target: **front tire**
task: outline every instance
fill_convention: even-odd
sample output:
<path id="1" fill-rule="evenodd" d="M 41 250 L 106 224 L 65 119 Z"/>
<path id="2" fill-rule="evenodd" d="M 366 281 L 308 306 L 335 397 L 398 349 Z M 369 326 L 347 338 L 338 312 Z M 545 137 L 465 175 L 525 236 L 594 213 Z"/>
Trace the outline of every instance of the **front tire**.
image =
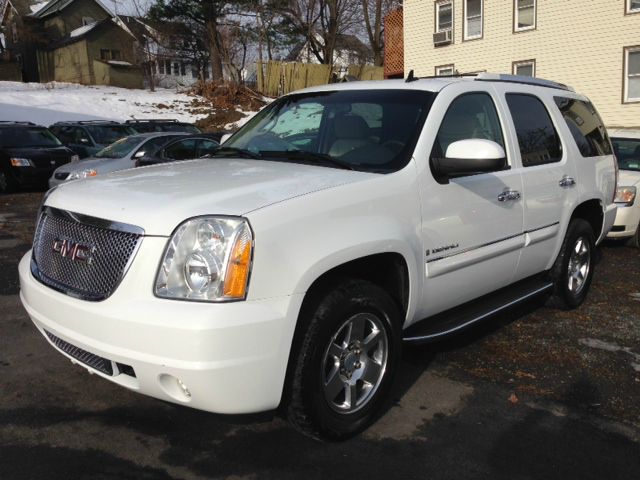
<path id="1" fill-rule="evenodd" d="M 347 280 L 334 289 L 323 295 L 304 313 L 308 318 L 301 318 L 304 331 L 297 349 L 292 357 L 293 369 L 290 381 L 290 395 L 286 407 L 286 414 L 292 425 L 301 432 L 312 437 L 337 440 L 351 436 L 365 429 L 377 417 L 385 403 L 400 356 L 401 346 L 401 315 L 395 303 L 383 289 L 372 283 L 360 280 Z"/>
<path id="2" fill-rule="evenodd" d="M 563 243 L 558 256 L 551 271 L 551 277 L 554 283 L 554 291 L 550 300 L 549 305 L 569 310 L 578 307 L 585 299 L 592 281 L 595 263 L 595 237 L 591 225 L 585 220 L 578 218 L 571 220 Z"/>

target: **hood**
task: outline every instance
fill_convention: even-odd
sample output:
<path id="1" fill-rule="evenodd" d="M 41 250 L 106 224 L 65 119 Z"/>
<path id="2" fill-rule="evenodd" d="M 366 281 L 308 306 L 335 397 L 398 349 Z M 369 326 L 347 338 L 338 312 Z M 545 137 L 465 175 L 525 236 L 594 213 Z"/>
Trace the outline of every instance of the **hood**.
<path id="1" fill-rule="evenodd" d="M 98 158 L 88 157 L 76 162 L 64 165 L 56 170 L 56 173 L 68 173 L 86 170 L 89 169 L 94 169 L 98 174 L 102 174 L 133 167 L 135 166 L 135 162 L 126 157 L 122 158 Z"/>
<path id="2" fill-rule="evenodd" d="M 204 215 L 244 215 L 257 209 L 305 194 L 379 176 L 376 174 L 283 162 L 237 159 L 202 159 L 121 171 L 67 183 L 51 191 L 46 203 L 50 206 L 103 219 L 122 222 L 142 227 L 147 235 L 170 235 L 177 226 L 188 218 Z"/>
<path id="3" fill-rule="evenodd" d="M 623 170 L 619 170 L 618 186 L 622 187 L 627 186 L 640 186 L 640 171 Z"/>
<path id="4" fill-rule="evenodd" d="M 75 153 L 66 147 L 62 146 L 56 147 L 13 147 L 4 149 L 8 156 L 13 157 L 26 158 L 32 161 L 35 166 L 41 168 L 50 168 L 69 163 L 71 158 Z"/>

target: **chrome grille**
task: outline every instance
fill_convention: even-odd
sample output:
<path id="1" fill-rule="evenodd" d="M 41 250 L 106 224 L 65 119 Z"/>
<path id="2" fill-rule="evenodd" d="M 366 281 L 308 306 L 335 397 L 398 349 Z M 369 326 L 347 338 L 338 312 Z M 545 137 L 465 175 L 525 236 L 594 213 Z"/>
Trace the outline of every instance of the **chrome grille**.
<path id="1" fill-rule="evenodd" d="M 111 222 L 51 208 L 45 207 L 41 214 L 34 239 L 32 263 L 32 271 L 35 277 L 46 285 L 72 296 L 93 301 L 105 300 L 114 292 L 124 275 L 142 238 L 143 231 L 139 227 Z M 79 245 L 83 250 L 81 255 L 76 255 L 74 248 Z"/>
<path id="2" fill-rule="evenodd" d="M 91 353 L 74 346 L 45 330 L 45 332 L 50 341 L 59 349 L 80 362 L 93 368 L 98 371 L 108 375 L 113 376 L 113 366 L 111 361 L 107 359 Z"/>

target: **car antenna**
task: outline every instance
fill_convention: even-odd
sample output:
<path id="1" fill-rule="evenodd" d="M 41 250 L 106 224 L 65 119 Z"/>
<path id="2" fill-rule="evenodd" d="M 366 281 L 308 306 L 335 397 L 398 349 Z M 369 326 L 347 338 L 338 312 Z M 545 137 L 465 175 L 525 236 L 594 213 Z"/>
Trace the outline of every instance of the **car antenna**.
<path id="1" fill-rule="evenodd" d="M 411 69 L 405 81 L 405 83 L 410 83 L 417 80 L 416 76 L 415 78 L 414 75 L 414 71 L 415 70 Z"/>

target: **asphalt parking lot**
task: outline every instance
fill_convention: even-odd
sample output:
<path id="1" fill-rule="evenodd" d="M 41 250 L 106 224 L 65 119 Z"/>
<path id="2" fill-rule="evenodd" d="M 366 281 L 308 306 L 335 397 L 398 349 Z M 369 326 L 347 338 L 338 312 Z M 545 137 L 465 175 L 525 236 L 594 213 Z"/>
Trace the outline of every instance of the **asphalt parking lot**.
<path id="1" fill-rule="evenodd" d="M 235 417 L 208 414 L 137 395 L 90 374 L 55 352 L 33 327 L 18 298 L 17 262 L 29 248 L 42 192 L 26 192 L 0 197 L 0 480 L 45 479 L 342 479 L 393 479 L 406 478 L 435 479 L 623 479 L 640 478 L 640 252 L 617 244 L 605 244 L 588 300 L 579 310 L 565 312 L 549 309 L 537 300 L 511 311 L 459 337 L 440 344 L 405 350 L 402 372 L 394 388 L 394 403 L 378 422 L 360 436 L 342 443 L 323 444 L 300 436 L 275 414 Z"/>

